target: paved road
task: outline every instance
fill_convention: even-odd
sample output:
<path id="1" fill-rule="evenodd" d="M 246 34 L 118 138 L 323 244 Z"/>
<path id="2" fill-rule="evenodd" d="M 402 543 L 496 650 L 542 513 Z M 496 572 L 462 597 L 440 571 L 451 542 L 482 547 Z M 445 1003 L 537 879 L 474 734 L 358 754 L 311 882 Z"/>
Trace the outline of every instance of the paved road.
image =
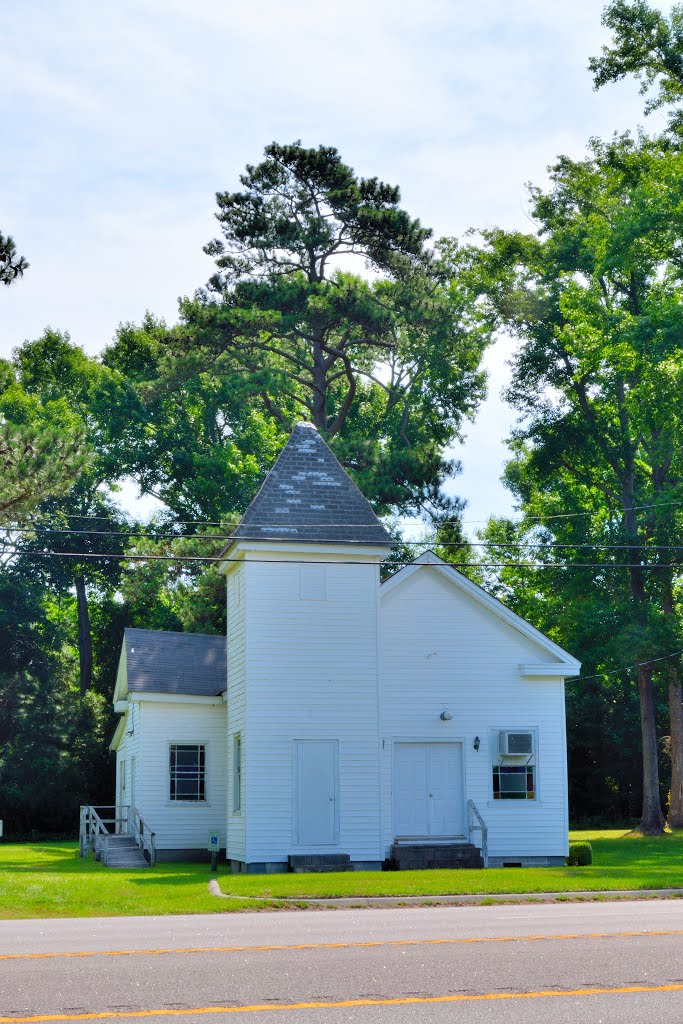
<path id="1" fill-rule="evenodd" d="M 418 1021 L 422 1024 L 492 1024 L 557 1024 L 577 1021 L 638 1024 L 664 1017 L 673 1022 L 683 1021 L 683 901 L 672 900 L 619 903 L 265 913 L 215 916 L 0 922 L 0 1022 L 21 1020 L 33 1024 L 56 1020 L 95 1020 L 123 1024 L 149 1019 L 152 1024 L 207 1024 L 207 1018 L 221 1024 L 239 1020 L 249 1024 L 322 1024 L 403 1024 Z"/>

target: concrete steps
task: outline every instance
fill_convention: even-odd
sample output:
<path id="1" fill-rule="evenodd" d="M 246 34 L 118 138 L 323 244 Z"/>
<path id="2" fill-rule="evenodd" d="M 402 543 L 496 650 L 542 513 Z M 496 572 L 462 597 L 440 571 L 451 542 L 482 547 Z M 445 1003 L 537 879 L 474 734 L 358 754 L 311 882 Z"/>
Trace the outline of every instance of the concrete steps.
<path id="1" fill-rule="evenodd" d="M 312 855 L 290 855 L 288 859 L 289 871 L 293 873 L 313 873 L 350 871 L 354 870 L 349 854 L 314 854 Z"/>
<path id="2" fill-rule="evenodd" d="M 417 870 L 446 868 L 450 869 L 483 868 L 484 865 L 480 850 L 472 844 L 466 843 L 420 844 L 397 843 L 392 845 L 390 859 L 393 867 L 399 870 Z"/>
<path id="3" fill-rule="evenodd" d="M 137 868 L 148 867 L 148 862 L 139 848 L 136 841 L 132 836 L 122 835 L 110 835 L 108 842 L 109 848 L 107 866 L 111 868 Z"/>

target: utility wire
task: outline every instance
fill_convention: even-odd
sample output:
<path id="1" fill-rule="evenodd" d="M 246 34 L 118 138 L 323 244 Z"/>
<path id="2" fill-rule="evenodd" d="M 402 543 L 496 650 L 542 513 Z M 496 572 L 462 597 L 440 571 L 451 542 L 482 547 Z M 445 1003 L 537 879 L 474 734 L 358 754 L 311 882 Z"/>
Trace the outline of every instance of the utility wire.
<path id="1" fill-rule="evenodd" d="M 594 517 L 606 514 L 617 514 L 621 515 L 626 512 L 644 510 L 663 507 L 683 506 L 683 500 L 679 501 L 659 502 L 633 506 L 598 510 L 593 512 L 588 511 L 535 516 L 525 516 L 511 521 L 516 524 L 531 522 L 539 522 L 580 517 Z M 440 520 L 437 525 L 474 525 L 488 523 L 489 519 L 479 520 L 456 519 Z M 217 521 L 197 520 L 173 520 L 174 525 L 222 526 L 221 522 Z M 67 519 L 77 519 L 107 521 L 112 517 L 107 516 L 79 515 L 67 513 Z M 315 525 L 350 525 L 348 524 L 332 524 L 327 523 Z M 373 524 L 351 524 L 355 525 L 365 525 L 369 528 Z M 415 526 L 421 525 L 416 522 Z"/>
<path id="2" fill-rule="evenodd" d="M 683 506 L 683 501 L 672 501 L 670 502 L 659 502 L 635 506 L 605 509 L 593 512 L 580 512 L 535 516 L 524 516 L 516 520 L 511 520 L 514 524 L 519 524 L 532 521 L 545 521 L 581 517 L 594 517 L 606 514 L 617 514 L 621 515 L 627 512 L 674 506 Z M 442 521 L 445 523 L 449 522 L 473 525 L 489 522 L 485 520 L 464 520 Z"/>
<path id="3" fill-rule="evenodd" d="M 514 542 L 465 541 L 457 542 L 440 542 L 437 537 L 413 541 L 402 539 L 396 542 L 396 547 L 403 545 L 413 547 L 431 544 L 443 548 L 483 548 L 526 549 L 531 548 L 577 550 L 614 550 L 683 551 L 683 545 L 622 544 L 568 543 L 538 541 Z M 52 527 L 28 527 L 2 526 L 0 528 L 7 533 L 42 533 L 57 534 L 61 536 L 102 536 L 112 538 L 132 538 L 136 540 L 176 540 L 229 541 L 241 539 L 238 534 L 218 534 L 140 533 L 135 531 L 79 530 L 70 528 Z M 304 526 L 317 527 L 327 526 L 338 527 L 354 527 L 365 524 L 340 523 L 320 524 L 308 524 Z M 268 524 L 258 523 L 259 528 L 276 528 L 278 524 Z M 281 538 L 273 535 L 272 540 Z"/>
<path id="4" fill-rule="evenodd" d="M 175 525 L 194 525 L 217 526 L 221 526 L 222 522 L 201 520 L 174 520 Z M 66 517 L 72 519 L 110 521 L 112 516 L 102 516 L 65 513 Z"/>
<path id="5" fill-rule="evenodd" d="M 97 558 L 115 558 L 127 561 L 154 561 L 159 560 L 175 562 L 242 562 L 242 559 L 205 556 L 127 555 L 108 553 L 36 551 L 28 552 L 17 549 L 10 550 L 4 549 L 1 554 L 21 554 L 28 557 L 55 557 L 96 559 Z M 571 569 L 578 568 L 631 568 L 648 569 L 677 568 L 677 565 L 659 565 L 649 566 L 626 564 L 609 564 L 593 563 L 560 565 L 556 563 L 477 563 L 473 565 L 469 563 L 421 563 L 402 561 L 394 561 L 386 564 L 403 567 L 413 565 L 421 568 L 432 568 L 444 565 L 457 569 L 518 567 Z M 663 656 L 633 665 L 585 676 L 571 676 L 566 679 L 583 681 L 614 675 L 652 665 L 683 655 L 683 649 Z M 374 564 L 363 561 L 346 561 L 341 563 L 329 560 L 298 560 L 286 560 L 298 564 L 329 564 L 362 565 Z M 277 560 L 269 559 L 249 559 L 251 563 L 273 564 Z"/>
<path id="6" fill-rule="evenodd" d="M 577 676 L 566 677 L 566 680 L 580 679 L 582 681 L 610 676 L 628 671 L 636 670 L 645 667 L 683 655 L 683 649 L 657 658 L 608 671 L 596 673 L 586 676 L 583 675 Z"/>
<path id="7" fill-rule="evenodd" d="M 683 545 L 651 545 L 646 543 L 640 544 L 606 544 L 584 543 L 567 543 L 536 541 L 522 542 L 448 542 L 442 543 L 436 537 L 425 540 L 417 541 L 397 541 L 397 546 L 404 544 L 408 546 L 423 545 L 431 543 L 438 547 L 445 548 L 479 547 L 488 548 L 505 548 L 524 549 L 528 548 L 557 549 L 624 550 L 683 550 Z"/>
<path id="8" fill-rule="evenodd" d="M 644 570 L 681 569 L 680 563 L 659 563 L 653 564 L 631 563 L 573 563 L 541 562 L 457 563 L 453 562 L 421 563 L 411 560 L 392 560 L 383 563 L 386 567 L 397 566 L 446 566 L 459 569 L 500 568 L 514 567 L 538 569 L 544 568 L 563 569 L 635 569 Z M 159 560 L 173 562 L 228 562 L 243 563 L 243 559 L 218 556 L 141 554 L 132 554 L 108 552 L 81 552 L 33 551 L 20 548 L 5 548 L 0 554 L 14 554 L 29 558 L 34 557 L 76 558 L 93 559 L 111 558 L 126 561 L 152 561 Z M 345 560 L 341 562 L 329 559 L 286 559 L 288 563 L 305 564 L 361 565 L 373 564 L 366 561 Z M 249 562 L 276 564 L 281 560 L 265 558 L 253 558 Z"/>
<path id="9" fill-rule="evenodd" d="M 150 534 L 139 532 L 135 530 L 121 531 L 75 529 L 63 527 L 33 526 L 1 526 L 2 530 L 13 533 L 32 533 L 36 534 L 45 533 L 64 535 L 93 536 L 102 536 L 114 538 L 129 537 L 137 539 L 157 540 L 172 539 L 182 540 L 195 539 L 210 541 L 215 540 L 228 540 L 237 539 L 233 534 L 202 534 L 198 533 L 186 534 L 175 532 Z M 336 526 L 347 524 L 329 524 Z"/>

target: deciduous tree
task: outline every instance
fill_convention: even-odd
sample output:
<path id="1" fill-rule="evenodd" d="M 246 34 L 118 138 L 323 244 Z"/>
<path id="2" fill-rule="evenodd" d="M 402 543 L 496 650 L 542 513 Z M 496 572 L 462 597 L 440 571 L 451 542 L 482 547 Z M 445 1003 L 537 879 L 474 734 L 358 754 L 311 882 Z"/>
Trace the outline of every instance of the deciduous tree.
<path id="1" fill-rule="evenodd" d="M 644 768 L 642 829 L 651 833 L 661 830 L 653 659 L 682 647 L 678 598 L 680 556 L 673 545 L 683 542 L 683 424 L 679 398 L 682 384 L 683 276 L 678 226 L 683 182 L 683 155 L 655 141 L 624 137 L 606 145 L 594 140 L 587 160 L 560 159 L 552 169 L 550 190 L 532 189 L 532 216 L 538 228 L 538 236 L 493 231 L 486 233 L 483 259 L 500 321 L 522 340 L 508 397 L 524 418 L 512 444 L 515 460 L 507 475 L 527 514 L 562 515 L 578 504 L 566 500 L 570 493 L 592 503 L 603 524 L 604 536 L 621 547 L 611 560 L 623 566 L 622 579 L 628 583 L 628 617 L 618 634 L 625 664 L 638 664 Z M 673 747 L 681 747 L 677 715 L 681 705 L 680 676 L 674 659 L 668 672 Z M 674 756 L 670 821 L 683 824 L 680 765 Z M 608 561 L 604 553 L 586 562 Z"/>
<path id="2" fill-rule="evenodd" d="M 679 106 L 683 98 L 683 5 L 677 4 L 672 7 L 668 17 L 644 0 L 611 0 L 603 14 L 603 23 L 612 33 L 611 43 L 602 47 L 601 56 L 590 59 L 588 68 L 593 72 L 596 89 L 632 74 L 641 84 L 641 94 L 651 94 L 646 103 L 646 114 L 671 104 L 670 126 L 678 131 L 683 125 L 683 118 Z"/>
<path id="3" fill-rule="evenodd" d="M 34 509 L 40 502 L 53 495 L 66 493 L 83 472 L 91 461 L 91 453 L 87 443 L 85 426 L 81 418 L 73 412 L 65 400 L 43 400 L 27 393 L 17 380 L 15 367 L 9 362 L 0 360 L 0 501 L 0 525 L 6 525 Z"/>
<path id="4" fill-rule="evenodd" d="M 458 435 L 464 417 L 473 413 L 484 391 L 479 362 L 491 331 L 472 292 L 467 253 L 450 243 L 428 249 L 429 232 L 401 208 L 399 190 L 382 182 L 357 176 L 333 148 L 273 144 L 267 147 L 264 161 L 245 170 L 241 191 L 218 193 L 218 217 L 222 234 L 205 248 L 219 267 L 208 288 L 181 305 L 183 325 L 169 334 L 157 393 L 176 391 L 183 380 L 202 379 L 205 388 L 220 384 L 242 394 L 288 432 L 297 418 L 309 419 L 320 430 L 377 509 L 440 511 L 450 507 L 440 485 L 456 470 L 443 451 Z"/>
<path id="5" fill-rule="evenodd" d="M 113 424 L 125 417 L 126 388 L 117 373 L 89 357 L 64 334 L 48 328 L 39 339 L 26 343 L 15 351 L 13 362 L 17 383 L 31 402 L 69 410 L 69 414 L 80 426 L 81 435 L 91 454 L 87 464 L 81 465 L 79 476 L 68 481 L 71 486 L 41 505 L 41 515 L 21 544 L 23 551 L 34 555 L 33 572 L 48 575 L 55 592 L 65 595 L 75 590 L 81 693 L 85 694 L 91 687 L 93 671 L 92 634 L 88 601 L 90 588 L 99 594 L 116 589 L 120 575 L 120 558 L 114 557 L 123 553 L 125 539 L 118 535 L 128 524 L 106 493 L 106 485 L 115 484 L 121 472 L 112 438 Z M 49 465 L 58 464 L 54 450 L 49 457 Z M 38 563 L 38 552 L 56 553 L 43 555 Z"/>

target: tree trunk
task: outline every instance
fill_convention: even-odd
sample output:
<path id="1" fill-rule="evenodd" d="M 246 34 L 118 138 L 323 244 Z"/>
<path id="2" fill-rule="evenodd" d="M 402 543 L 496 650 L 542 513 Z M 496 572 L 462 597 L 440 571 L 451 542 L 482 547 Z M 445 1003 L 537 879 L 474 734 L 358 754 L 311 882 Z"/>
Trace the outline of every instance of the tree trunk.
<path id="1" fill-rule="evenodd" d="M 75 584 L 77 599 L 78 623 L 78 640 L 80 671 L 80 692 L 83 696 L 90 689 L 92 680 L 92 639 L 88 607 L 87 594 L 83 575 L 76 575 Z"/>
<path id="2" fill-rule="evenodd" d="M 654 690 L 651 666 L 640 666 L 637 673 L 640 708 L 643 764 L 642 770 L 643 786 L 642 815 L 639 828 L 644 834 L 661 834 L 664 830 L 664 817 L 661 810 L 659 789 L 658 753 L 656 727 Z M 629 460 L 628 470 L 623 482 L 623 519 L 628 543 L 635 547 L 640 541 L 635 511 L 634 488 L 634 466 L 632 455 Z M 634 603 L 636 621 L 645 634 L 647 629 L 647 598 L 642 570 L 639 565 L 633 564 L 629 570 L 631 596 Z"/>
<path id="3" fill-rule="evenodd" d="M 671 766 L 670 797 L 668 813 L 668 823 L 671 828 L 683 828 L 683 707 L 680 675 L 677 665 L 669 663 L 665 673 L 668 680 L 670 731 L 670 756 Z M 662 580 L 662 607 L 665 617 L 671 625 L 671 644 L 675 643 L 676 627 L 675 602 L 672 570 L 668 568 L 663 571 Z M 662 538 L 659 542 L 666 543 L 666 538 Z"/>
<path id="4" fill-rule="evenodd" d="M 683 697 L 680 677 L 676 669 L 672 669 L 669 676 L 670 743 L 671 761 L 671 785 L 668 823 L 671 828 L 683 828 Z"/>
<path id="5" fill-rule="evenodd" d="M 661 834 L 664 829 L 664 821 L 659 798 L 659 781 L 655 711 L 654 688 L 652 680 L 652 670 L 648 667 L 641 667 L 638 671 L 638 682 L 643 752 L 643 800 L 642 817 L 638 828 L 645 834 Z"/>
<path id="6" fill-rule="evenodd" d="M 325 432 L 327 424 L 327 388 L 325 364 L 325 354 L 321 344 L 314 339 L 313 346 L 313 356 L 312 379 L 313 386 L 312 409 L 312 418 L 313 424 L 319 431 Z"/>

